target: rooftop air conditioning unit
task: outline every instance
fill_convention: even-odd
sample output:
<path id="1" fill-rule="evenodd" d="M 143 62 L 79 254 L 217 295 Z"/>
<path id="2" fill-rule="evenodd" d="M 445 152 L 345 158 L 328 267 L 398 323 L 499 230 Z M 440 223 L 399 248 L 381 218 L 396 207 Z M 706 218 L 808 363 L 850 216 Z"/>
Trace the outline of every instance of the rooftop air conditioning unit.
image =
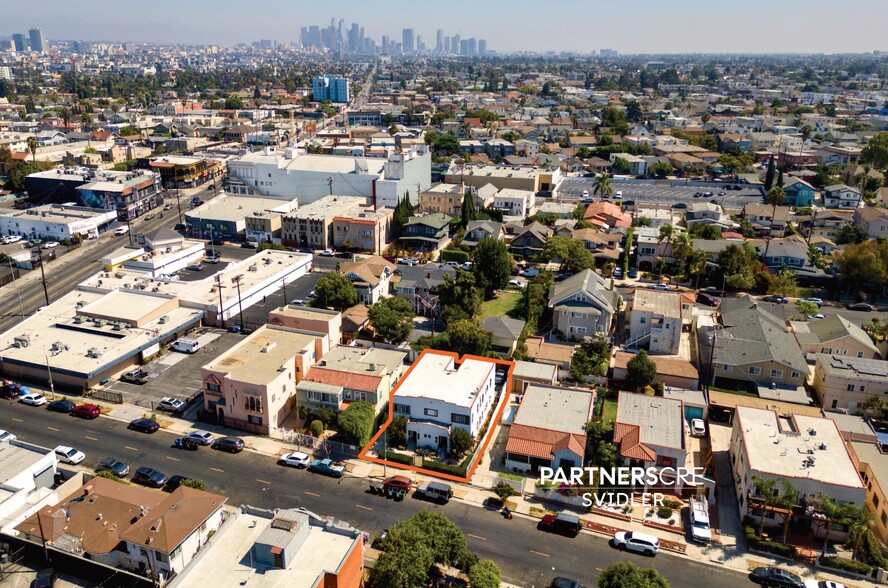
<path id="1" fill-rule="evenodd" d="M 79 316 L 75 316 L 73 320 L 74 324 L 81 324 L 84 322 L 84 318 L 83 317 L 78 315 Z"/>
<path id="2" fill-rule="evenodd" d="M 166 315 L 162 315 L 164 316 L 159 317 L 158 322 L 161 324 L 166 324 L 168 321 L 168 316 Z"/>
<path id="3" fill-rule="evenodd" d="M 251 264 L 253 265 L 249 266 L 248 271 L 250 271 L 254 272 L 258 271 L 258 267 L 257 264 Z"/>
<path id="4" fill-rule="evenodd" d="M 125 325 L 124 325 L 120 323 L 114 323 L 113 326 L 113 330 L 115 331 L 119 331 L 123 330 L 123 329 Z"/>
<path id="5" fill-rule="evenodd" d="M 102 354 L 101 355 L 101 351 L 97 348 L 90 348 L 87 352 L 87 356 L 91 358 L 100 358 Z"/>
<path id="6" fill-rule="evenodd" d="M 25 336 L 20 337 L 15 337 L 13 345 L 18 348 L 27 348 L 30 346 L 30 342 L 29 337 Z"/>

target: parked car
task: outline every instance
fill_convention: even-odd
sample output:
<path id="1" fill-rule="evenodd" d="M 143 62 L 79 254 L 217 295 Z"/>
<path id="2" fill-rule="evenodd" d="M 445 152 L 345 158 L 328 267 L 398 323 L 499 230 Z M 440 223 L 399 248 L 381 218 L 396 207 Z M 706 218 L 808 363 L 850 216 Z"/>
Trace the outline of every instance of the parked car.
<path id="1" fill-rule="evenodd" d="M 327 249 L 327 250 L 320 251 L 318 255 L 322 257 L 334 257 L 336 253 L 332 250 Z"/>
<path id="2" fill-rule="evenodd" d="M 228 436 L 215 440 L 212 445 L 212 448 L 218 450 L 233 453 L 238 453 L 242 451 L 245 446 L 244 442 L 240 437 Z"/>
<path id="3" fill-rule="evenodd" d="M 314 460 L 308 467 L 308 471 L 316 472 L 322 474 L 336 478 L 340 478 L 344 475 L 345 467 L 337 464 L 330 459 Z"/>
<path id="4" fill-rule="evenodd" d="M 171 397 L 165 397 L 161 399 L 157 407 L 161 410 L 176 413 L 182 412 L 185 408 L 185 403 L 177 398 Z"/>
<path id="5" fill-rule="evenodd" d="M 173 205 L 169 203 L 165 205 L 164 204 L 163 210 L 166 211 L 171 210 L 173 207 Z"/>
<path id="6" fill-rule="evenodd" d="M 140 368 L 126 372 L 121 377 L 121 381 L 141 385 L 145 384 L 149 379 L 149 373 Z"/>
<path id="7" fill-rule="evenodd" d="M 633 279 L 637 278 L 639 273 L 637 268 L 632 267 L 634 268 L 630 268 L 629 273 L 629 278 Z"/>
<path id="8" fill-rule="evenodd" d="M 724 292 L 715 287 L 709 286 L 710 287 L 700 288 L 699 292 L 707 294 L 719 296 L 723 296 Z"/>
<path id="9" fill-rule="evenodd" d="M 259 244 L 257 243 L 259 242 L 251 241 L 247 241 L 241 244 L 241 248 L 252 249 L 257 249 Z"/>
<path id="10" fill-rule="evenodd" d="M 56 241 L 48 241 L 41 246 L 42 249 L 46 250 L 55 248 L 60 246 L 60 243 Z"/>
<path id="11" fill-rule="evenodd" d="M 656 555 L 659 551 L 659 539 L 655 536 L 644 533 L 632 532 L 617 532 L 614 536 L 612 541 L 615 547 L 621 551 L 625 550 L 634 551 L 645 555 L 652 556 Z"/>
<path id="12" fill-rule="evenodd" d="M 571 537 L 576 537 L 579 533 L 581 529 L 581 524 L 579 518 L 575 515 L 564 513 L 558 513 L 554 515 L 545 515 L 537 527 L 544 531 L 563 535 Z"/>
<path id="13" fill-rule="evenodd" d="M 384 480 L 383 485 L 386 490 L 394 489 L 400 491 L 409 492 L 413 487 L 413 482 L 407 476 L 395 475 Z"/>
<path id="14" fill-rule="evenodd" d="M 669 291 L 673 288 L 668 284 L 666 284 L 660 283 L 662 284 L 657 284 L 650 286 L 651 289 L 663 291 Z"/>
<path id="15" fill-rule="evenodd" d="M 52 568 L 48 568 L 37 572 L 34 581 L 30 584 L 30 588 L 55 588 L 58 577 L 56 571 Z"/>
<path id="16" fill-rule="evenodd" d="M 712 307 L 716 307 L 720 304 L 720 300 L 710 295 L 701 292 L 697 294 L 696 299 L 697 303 L 706 305 Z"/>
<path id="17" fill-rule="evenodd" d="M 17 436 L 7 431 L 0 429 L 0 442 L 7 441 L 11 441 L 17 439 Z"/>
<path id="18" fill-rule="evenodd" d="M 47 404 L 48 400 L 42 395 L 38 393 L 31 393 L 23 395 L 18 400 L 24 404 L 34 406 L 41 406 Z"/>
<path id="19" fill-rule="evenodd" d="M 806 297 L 808 298 L 803 298 L 799 299 L 799 302 L 809 302 L 815 304 L 820 308 L 823 304 L 823 300 L 819 298 L 815 297 Z"/>
<path id="20" fill-rule="evenodd" d="M 291 452 L 283 454 L 279 459 L 277 464 L 281 465 L 299 468 L 307 468 L 310 462 L 310 458 L 307 454 L 300 452 Z"/>
<path id="21" fill-rule="evenodd" d="M 825 315 L 821 313 L 819 313 L 812 315 L 808 315 L 807 319 L 810 320 L 818 320 L 825 319 Z"/>
<path id="22" fill-rule="evenodd" d="M 876 311 L 878 309 L 874 305 L 867 303 L 860 302 L 862 303 L 849 304 L 846 308 L 850 310 L 870 312 Z"/>
<path id="23" fill-rule="evenodd" d="M 9 244 L 18 242 L 22 240 L 22 237 L 18 235 L 7 235 L 2 237 L 2 244 Z"/>
<path id="24" fill-rule="evenodd" d="M 47 405 L 46 409 L 53 412 L 58 412 L 67 414 L 72 412 L 76 405 L 75 403 L 69 400 L 65 399 L 55 401 L 51 402 Z"/>
<path id="25" fill-rule="evenodd" d="M 192 441 L 200 445 L 207 446 L 211 445 L 215 439 L 214 435 L 210 432 L 199 430 L 188 432 L 184 437 L 185 439 Z"/>
<path id="26" fill-rule="evenodd" d="M 623 277 L 623 268 L 620 266 L 616 266 L 613 271 L 613 274 L 612 274 L 615 279 L 619 279 Z"/>
<path id="27" fill-rule="evenodd" d="M 550 588 L 585 588 L 580 582 L 567 578 L 563 577 L 555 577 L 550 585 Z"/>
<path id="28" fill-rule="evenodd" d="M 681 209 L 687 209 L 688 205 L 683 202 L 679 202 L 672 205 L 672 208 Z"/>
<path id="29" fill-rule="evenodd" d="M 203 265 L 199 263 L 195 264 L 192 264 L 187 266 L 185 269 L 189 271 L 199 271 L 203 270 Z"/>
<path id="30" fill-rule="evenodd" d="M 838 582 L 826 580 L 809 579 L 804 581 L 804 588 L 846 588 L 844 584 Z"/>
<path id="31" fill-rule="evenodd" d="M 163 491 L 168 492 L 172 492 L 174 491 L 185 482 L 189 480 L 186 476 L 178 475 L 170 476 L 163 488 Z"/>
<path id="32" fill-rule="evenodd" d="M 105 457 L 100 461 L 96 471 L 106 471 L 111 473 L 118 477 L 122 478 L 128 475 L 130 471 L 129 465 L 113 457 Z"/>
<path id="33" fill-rule="evenodd" d="M 701 437 L 705 436 L 706 432 L 705 422 L 701 419 L 691 419 L 690 424 L 691 434 L 696 437 Z"/>
<path id="34" fill-rule="evenodd" d="M 144 466 L 137 469 L 133 477 L 132 482 L 156 488 L 162 488 L 167 482 L 167 478 L 165 474 L 155 469 Z"/>
<path id="35" fill-rule="evenodd" d="M 128 426 L 128 429 L 148 434 L 152 434 L 159 430 L 159 424 L 154 420 L 146 418 L 141 418 L 131 421 Z"/>
<path id="36" fill-rule="evenodd" d="M 303 299 L 296 299 L 291 302 L 291 304 L 298 306 L 306 306 L 307 304 L 305 300 Z"/>
<path id="37" fill-rule="evenodd" d="M 151 213 L 149 214 L 147 214 L 144 218 L 145 221 L 149 221 L 154 219 L 155 218 L 155 214 Z"/>
<path id="38" fill-rule="evenodd" d="M 770 587 L 779 588 L 805 588 L 803 581 L 798 575 L 783 569 L 768 566 L 755 568 L 750 574 L 750 579 L 754 582 Z"/>
<path id="39" fill-rule="evenodd" d="M 510 279 L 509 281 L 509 285 L 517 287 L 522 288 L 524 287 L 524 283 L 516 279 Z"/>
<path id="40" fill-rule="evenodd" d="M 82 462 L 85 458 L 85 454 L 75 448 L 68 446 L 60 446 L 55 447 L 54 451 L 59 461 L 73 465 L 76 465 Z"/>
<path id="41" fill-rule="evenodd" d="M 770 295 L 762 298 L 762 301 L 771 303 L 784 304 L 788 303 L 788 299 L 786 297 L 778 295 Z"/>
<path id="42" fill-rule="evenodd" d="M 418 487 L 414 496 L 439 503 L 440 504 L 446 504 L 452 498 L 453 494 L 451 487 L 447 484 L 436 482 L 425 482 Z"/>
<path id="43" fill-rule="evenodd" d="M 70 415 L 91 420 L 101 416 L 101 411 L 100 407 L 94 404 L 85 404 L 76 406 L 72 410 Z"/>

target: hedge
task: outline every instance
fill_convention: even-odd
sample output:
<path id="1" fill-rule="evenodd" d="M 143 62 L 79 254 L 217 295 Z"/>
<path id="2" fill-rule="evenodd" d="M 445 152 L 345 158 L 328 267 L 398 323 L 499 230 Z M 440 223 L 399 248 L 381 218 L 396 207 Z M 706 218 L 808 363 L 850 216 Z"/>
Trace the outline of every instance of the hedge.
<path id="1" fill-rule="evenodd" d="M 797 550 L 794 546 L 774 541 L 760 539 L 757 535 L 753 527 L 747 526 L 744 529 L 747 546 L 751 549 L 792 559 L 797 556 Z"/>
<path id="2" fill-rule="evenodd" d="M 884 568 L 888 567 L 888 560 L 883 556 L 879 540 L 871 530 L 866 530 L 864 541 L 861 546 L 861 550 L 867 563 L 877 567 Z"/>
<path id="3" fill-rule="evenodd" d="M 411 456 L 406 455 L 392 451 L 381 451 L 378 453 L 378 457 L 390 461 L 404 464 L 408 465 L 412 465 L 413 463 Z"/>
<path id="4" fill-rule="evenodd" d="M 459 249 L 446 249 L 441 252 L 441 262 L 453 261 L 461 264 L 469 261 L 470 257 L 468 252 L 463 251 Z"/>
<path id="5" fill-rule="evenodd" d="M 818 561 L 820 565 L 835 569 L 863 575 L 871 575 L 873 567 L 861 561 L 859 561 L 837 556 L 821 556 Z"/>
<path id="6" fill-rule="evenodd" d="M 426 469 L 439 472 L 453 475 L 461 477 L 465 477 L 467 473 L 467 469 L 462 466 L 454 466 L 426 459 L 424 459 L 422 467 Z"/>

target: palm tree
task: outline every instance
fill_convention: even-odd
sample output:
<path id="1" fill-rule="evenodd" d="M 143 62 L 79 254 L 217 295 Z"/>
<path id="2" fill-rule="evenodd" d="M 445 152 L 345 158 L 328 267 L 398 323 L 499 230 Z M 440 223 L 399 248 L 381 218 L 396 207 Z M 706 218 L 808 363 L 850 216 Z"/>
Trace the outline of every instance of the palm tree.
<path id="1" fill-rule="evenodd" d="M 595 177 L 593 188 L 593 194 L 597 194 L 602 198 L 608 198 L 614 194 L 612 179 L 605 174 L 601 174 Z"/>
<path id="2" fill-rule="evenodd" d="M 819 514 L 825 528 L 824 543 L 823 545 L 822 556 L 826 556 L 826 551 L 831 533 L 832 526 L 837 523 L 844 524 L 849 522 L 854 513 L 853 511 L 856 507 L 853 505 L 838 505 L 834 499 L 825 494 L 819 494 L 815 501 L 816 514 Z"/>
<path id="3" fill-rule="evenodd" d="M 61 116 L 66 132 L 68 132 L 70 126 L 71 118 L 71 113 L 69 109 L 66 108 L 62 110 Z"/>
<path id="4" fill-rule="evenodd" d="M 872 525 L 876 519 L 875 514 L 871 511 L 852 505 L 851 514 L 851 521 L 849 525 L 849 534 L 853 541 L 853 553 L 856 556 L 860 548 L 860 544 Z"/>
<path id="5" fill-rule="evenodd" d="M 687 232 L 682 232 L 672 239 L 673 256 L 680 261 L 681 274 L 684 274 L 687 259 L 693 254 L 693 242 L 690 236 Z"/>
<path id="6" fill-rule="evenodd" d="M 36 153 L 38 146 L 38 142 L 36 136 L 32 135 L 28 137 L 26 141 L 28 149 L 32 155 L 32 161 L 36 163 Z"/>
<path id="7" fill-rule="evenodd" d="M 777 185 L 769 190 L 766 197 L 766 202 L 772 205 L 772 211 L 771 224 L 773 225 L 777 207 L 785 198 L 785 192 L 781 185 Z M 771 238 L 771 227 L 769 227 L 766 242 L 766 247 L 764 257 L 766 263 L 766 261 Z"/>
<path id="8" fill-rule="evenodd" d="M 662 242 L 671 243 L 675 234 L 675 230 L 673 224 L 665 224 L 660 226 L 659 233 L 657 241 L 658 245 L 658 257 L 660 257 L 660 278 L 662 278 L 663 266 L 665 262 L 663 257 L 659 255 L 659 246 Z"/>
<path id="9" fill-rule="evenodd" d="M 699 289 L 699 280 L 701 275 L 705 273 L 709 263 L 710 255 L 708 252 L 702 249 L 695 249 L 691 255 L 690 268 L 690 272 L 696 275 L 695 289 Z"/>
<path id="10" fill-rule="evenodd" d="M 765 516 L 768 511 L 788 511 L 786 515 L 780 514 L 784 519 L 783 541 L 785 544 L 789 521 L 792 514 L 791 508 L 798 503 L 798 492 L 789 481 L 783 478 L 774 478 L 764 479 L 755 474 L 752 479 L 756 494 L 760 495 L 762 505 L 760 517 L 759 537 L 763 532 Z M 778 492 L 778 483 L 782 488 L 782 492 Z"/>
<path id="11" fill-rule="evenodd" d="M 801 135 L 802 139 L 800 147 L 798 167 L 801 168 L 801 160 L 804 147 L 805 144 L 810 137 L 812 133 L 812 128 L 806 124 L 801 129 Z"/>

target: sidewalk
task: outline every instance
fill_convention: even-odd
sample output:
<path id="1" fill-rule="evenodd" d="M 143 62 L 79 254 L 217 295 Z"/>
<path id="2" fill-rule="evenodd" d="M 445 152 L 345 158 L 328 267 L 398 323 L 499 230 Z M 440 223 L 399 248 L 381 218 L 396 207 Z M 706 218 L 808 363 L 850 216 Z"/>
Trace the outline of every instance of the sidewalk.
<path id="1" fill-rule="evenodd" d="M 698 562 L 721 566 L 745 573 L 758 566 L 776 566 L 790 570 L 803 577 L 815 577 L 820 580 L 830 580 L 844 584 L 848 588 L 874 587 L 878 585 L 864 580 L 851 579 L 812 568 L 803 564 L 744 552 L 736 537 L 740 529 L 739 521 L 722 504 L 731 505 L 728 500 L 719 501 L 720 512 L 729 515 L 719 517 L 723 522 L 719 534 L 720 543 L 702 545 L 686 542 L 684 534 L 659 530 L 645 525 L 636 517 L 629 521 L 586 512 L 579 512 L 561 505 L 539 501 L 525 493 L 520 496 L 513 496 L 508 500 L 514 504 L 513 512 L 518 516 L 532 520 L 541 519 L 545 513 L 565 511 L 579 514 L 585 525 L 584 532 L 609 539 L 616 531 L 631 531 L 657 535 L 663 549 Z M 303 447 L 272 437 L 246 434 L 242 431 L 211 424 L 195 422 L 158 412 L 157 420 L 165 430 L 178 434 L 184 434 L 197 429 L 206 430 L 219 435 L 233 435 L 244 439 L 247 449 L 260 454 L 276 457 L 288 451 L 308 451 Z M 379 479 L 403 471 L 394 467 L 388 468 L 354 458 L 344 460 L 348 473 L 354 477 Z M 496 497 L 492 490 L 465 484 L 453 486 L 454 499 L 488 510 L 487 500 Z M 108 405 L 107 417 L 127 422 L 145 415 L 146 409 L 135 404 Z M 733 496 L 733 490 L 729 482 L 719 486 L 720 496 Z M 434 479 L 420 474 L 415 481 L 419 483 Z M 717 464 L 720 469 L 730 464 Z"/>

